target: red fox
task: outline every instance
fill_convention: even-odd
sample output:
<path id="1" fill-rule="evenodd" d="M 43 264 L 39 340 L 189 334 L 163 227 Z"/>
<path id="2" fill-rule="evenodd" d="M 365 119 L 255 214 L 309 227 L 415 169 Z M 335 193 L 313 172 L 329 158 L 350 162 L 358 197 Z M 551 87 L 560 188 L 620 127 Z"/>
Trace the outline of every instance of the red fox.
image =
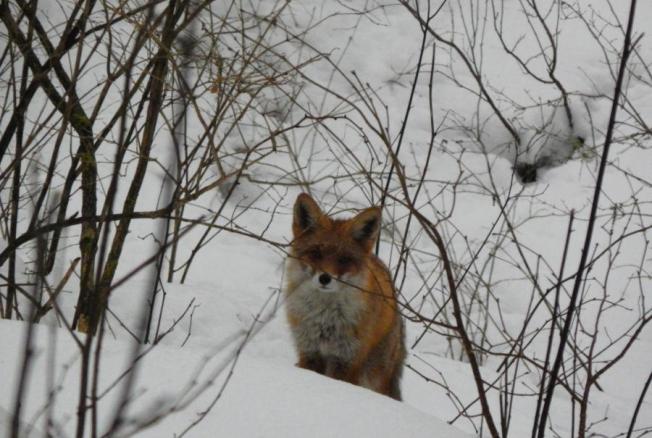
<path id="1" fill-rule="evenodd" d="M 303 193 L 298 196 L 294 206 L 292 230 L 293 239 L 286 263 L 286 282 L 285 287 L 287 316 L 299 358 L 297 366 L 373 390 L 401 401 L 400 380 L 406 352 L 404 342 L 404 324 L 398 310 L 396 294 L 389 270 L 371 251 L 378 237 L 382 210 L 378 207 L 367 208 L 348 220 L 334 219 L 326 215 L 309 195 Z"/>

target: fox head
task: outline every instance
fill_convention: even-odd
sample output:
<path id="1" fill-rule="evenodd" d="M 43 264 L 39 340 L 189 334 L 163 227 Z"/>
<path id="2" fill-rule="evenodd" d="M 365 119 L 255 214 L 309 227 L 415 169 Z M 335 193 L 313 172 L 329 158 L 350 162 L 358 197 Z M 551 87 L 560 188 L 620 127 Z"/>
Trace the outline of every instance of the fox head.
<path id="1" fill-rule="evenodd" d="M 352 218 L 344 220 L 331 218 L 322 211 L 317 204 L 309 195 L 302 193 L 297 197 L 294 207 L 292 228 L 293 232 L 292 255 L 300 264 L 304 273 L 317 289 L 327 292 L 337 291 L 347 285 L 358 285 L 363 281 L 363 277 L 367 270 L 366 262 L 378 237 L 381 220 L 381 209 L 377 207 L 367 208 Z"/>

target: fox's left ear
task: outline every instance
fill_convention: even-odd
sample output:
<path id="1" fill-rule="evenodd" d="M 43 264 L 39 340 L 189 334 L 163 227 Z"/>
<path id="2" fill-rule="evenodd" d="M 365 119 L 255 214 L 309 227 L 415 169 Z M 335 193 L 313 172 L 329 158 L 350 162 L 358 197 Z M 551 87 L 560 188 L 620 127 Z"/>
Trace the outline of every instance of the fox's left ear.
<path id="1" fill-rule="evenodd" d="M 378 238 L 381 222 L 381 207 L 372 207 L 362 211 L 351 220 L 351 235 L 353 239 L 359 242 L 369 251 Z"/>
<path id="2" fill-rule="evenodd" d="M 305 193 L 301 193 L 296 199 L 293 211 L 293 231 L 295 238 L 304 233 L 315 229 L 318 224 L 320 219 L 323 215 L 323 213 L 312 197 Z"/>

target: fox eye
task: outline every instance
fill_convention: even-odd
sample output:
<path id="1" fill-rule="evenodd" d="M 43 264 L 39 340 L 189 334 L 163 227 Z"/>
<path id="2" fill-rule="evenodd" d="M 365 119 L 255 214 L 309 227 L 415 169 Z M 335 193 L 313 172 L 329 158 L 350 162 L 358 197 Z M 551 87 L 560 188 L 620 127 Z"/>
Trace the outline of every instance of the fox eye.
<path id="1" fill-rule="evenodd" d="M 310 250 L 309 250 L 307 254 L 309 258 L 316 261 L 321 260 L 323 256 L 322 252 L 319 248 L 315 248 Z"/>
<path id="2" fill-rule="evenodd" d="M 351 256 L 343 255 L 337 258 L 337 264 L 343 267 L 347 266 L 351 264 L 353 260 Z"/>

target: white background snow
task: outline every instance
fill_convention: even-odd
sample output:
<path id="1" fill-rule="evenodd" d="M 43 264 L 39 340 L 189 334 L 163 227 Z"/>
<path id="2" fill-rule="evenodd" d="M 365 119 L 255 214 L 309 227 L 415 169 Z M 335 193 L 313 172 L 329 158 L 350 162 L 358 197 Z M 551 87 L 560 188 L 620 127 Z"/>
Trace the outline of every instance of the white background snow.
<path id="1" fill-rule="evenodd" d="M 179 437 L 210 405 L 210 411 L 184 437 L 462 437 L 481 436 L 470 420 L 456 417 L 459 410 L 451 392 L 465 404 L 474 401 L 476 390 L 468 364 L 450 356 L 448 338 L 430 331 L 409 354 L 408 364 L 437 383 L 428 382 L 410 368 L 403 371 L 403 403 L 294 367 L 296 359 L 284 314 L 282 293 L 284 251 L 264 242 L 224 231 L 216 235 L 194 260 L 185 284 L 164 282 L 165 298 L 160 333 L 174 327 L 155 346 L 143 345 L 144 357 L 139 361 L 127 416 L 132 420 L 119 435 L 128 436 L 144 418 L 171 410 L 162 420 L 134 434 L 139 437 Z M 509 134 L 482 106 L 478 111 L 487 118 L 482 140 L 493 148 L 488 172 L 486 158 L 466 135 L 449 123 L 443 127 L 428 172 L 432 192 L 458 176 L 460 155 L 467 189 L 458 192 L 449 223 L 476 248 L 501 212 L 483 187 L 495 184 L 501 194 L 523 192 L 512 212 L 514 224 L 524 220 L 518 231 L 523 244 L 545 257 L 554 272 L 559 264 L 570 209 L 578 214 L 567 267 L 577 266 L 598 163 L 594 153 L 540 172 L 538 182 L 524 187 L 513 179 Z M 417 21 L 400 4 L 360 2 L 313 1 L 292 2 L 282 15 L 296 32 L 328 16 L 306 34 L 305 40 L 337 62 L 343 72 L 353 72 L 375 90 L 387 106 L 388 122 L 395 135 L 404 115 L 421 36 Z M 26 436 L 42 437 L 46 406 L 52 408 L 59 436 L 74 436 L 78 395 L 79 352 L 69 333 L 50 315 L 36 327 L 33 362 L 22 417 Z M 577 127 L 574 134 L 601 145 L 611 104 L 608 98 L 580 98 L 600 92 L 610 97 L 614 83 L 599 47 L 577 19 L 561 22 L 558 77 L 576 94 L 571 101 Z M 590 415 L 594 436 L 623 437 L 643 385 L 652 368 L 652 331 L 646 327 L 624 359 L 600 379 L 601 390 L 593 389 Z M 240 227 L 254 233 L 264 230 L 266 239 L 286 243 L 290 240 L 291 208 L 300 187 L 263 191 L 252 181 L 256 178 L 272 180 L 293 165 L 282 155 L 276 155 L 249 171 L 250 180 L 243 180 L 229 203 Z M 518 119 L 519 133 L 527 140 L 549 108 L 530 104 L 552 99 L 555 91 L 528 78 L 505 54 L 489 28 L 483 46 L 483 73 L 490 86 L 530 109 L 522 112 L 505 100 L 501 104 L 510 118 Z M 336 146 L 315 140 L 308 149 L 310 133 L 299 131 L 291 137 L 307 177 L 319 181 L 311 188 L 326 210 L 345 214 L 378 201 L 367 189 L 351 181 L 335 183 L 329 177 L 344 174 Z M 105 345 L 101 355 L 101 394 L 128 368 L 133 341 L 116 317 L 134 331 L 142 319 L 142 306 L 151 292 L 149 268 L 112 292 Z M 651 224 L 652 194 L 649 183 L 637 185 L 618 168 L 649 180 L 652 168 L 652 148 L 648 137 L 646 148 L 614 144 L 606 177 L 602 198 L 628 206 L 635 191 L 643 213 L 641 227 Z M 0 320 L 0 436 L 9 425 L 26 327 L 24 322 Z M 427 75 L 423 72 L 407 128 L 402 155 L 409 173 L 422 167 L 430 134 Z M 525 281 L 507 281 L 515 276 L 511 263 L 497 263 L 494 273 L 505 327 L 515 335 L 521 327 L 531 292 Z M 478 100 L 443 75 L 435 75 L 436 124 L 445 119 L 473 125 Z M 154 253 L 152 222 L 135 220 L 132 224 L 117 279 Z M 608 281 L 616 296 L 625 290 L 631 270 L 640 263 L 643 237 L 626 241 L 620 249 L 619 267 Z M 535 397 L 519 397 L 515 405 L 509 437 L 530 436 Z M 323 61 L 307 66 L 303 74 L 347 96 L 352 88 Z M 550 417 L 557 436 L 570 437 L 568 395 L 557 390 Z M 630 80 L 627 91 L 649 123 L 652 119 L 652 87 Z M 445 34 L 473 1 L 448 3 L 432 25 Z M 520 13 L 520 1 L 504 0 L 510 39 L 530 32 Z M 305 107 L 336 105 L 319 88 L 298 78 Z M 100 398 L 100 431 L 108 427 L 123 381 Z M 157 206 L 161 172 L 151 172 L 146 183 L 157 189 L 143 192 L 138 204 L 142 211 Z M 473 80 L 458 59 L 449 60 L 447 51 L 438 47 L 437 66 L 452 65 L 458 80 L 473 88 Z M 334 124 L 365 164 L 372 162 L 357 134 L 344 123 Z M 633 322 L 629 311 L 614 309 L 602 332 L 619 333 Z M 425 215 L 442 215 L 452 210 L 451 193 L 445 192 L 433 203 L 420 206 Z M 652 16 L 652 1 L 638 1 L 636 31 L 648 32 Z M 419 300 L 420 278 L 411 266 L 403 290 L 402 300 Z M 398 259 L 387 225 L 382 239 L 381 256 L 392 269 Z M 652 427 L 652 399 L 647 395 L 636 428 L 649 434 Z M 74 278 L 59 301 L 71 316 L 77 298 Z M 217 190 L 201 197 L 189 211 L 220 204 L 223 194 Z M 58 272 L 77 256 L 76 235 L 72 232 Z M 181 240 L 181 253 L 187 256 L 203 230 L 195 229 Z M 492 381 L 501 361 L 492 357 L 481 367 L 486 381 Z M 424 330 L 421 323 L 408 323 L 407 345 L 411 347 Z M 645 305 L 638 293 L 622 297 L 622 310 Z M 539 375 L 528 374 L 518 380 L 517 391 L 537 386 Z M 647 33 L 640 42 L 641 53 L 649 63 L 652 59 L 652 41 Z M 56 21 L 58 8 L 42 0 L 39 13 Z M 629 1 L 611 1 L 620 19 L 625 21 Z M 606 1 L 580 1 L 581 6 L 608 12 Z M 649 253 L 643 264 L 649 268 L 641 288 L 650 296 Z M 462 264 L 467 256 L 462 240 L 454 240 Z M 536 148 L 523 152 L 521 159 L 534 159 L 542 153 Z M 608 233 L 600 227 L 596 239 L 599 245 L 607 243 Z M 520 47 L 525 53 L 537 43 L 527 37 Z M 260 14 L 277 4 L 265 1 L 256 6 Z M 226 146 L 236 151 L 242 139 L 234 137 Z M 48 402 L 49 381 L 55 383 L 56 395 Z M 309 56 L 288 46 L 288 56 Z M 614 46 L 621 46 L 622 34 L 611 35 Z M 491 395 L 492 410 L 499 411 L 496 392 Z M 160 147 L 153 151 L 164 161 L 168 155 Z M 553 121 L 564 137 L 564 123 Z M 301 110 L 294 107 L 291 117 L 300 118 Z M 545 338 L 536 341 L 543 352 Z M 607 266 L 598 262 L 593 273 Z M 399 210 L 386 209 L 386 218 Z M 264 96 L 273 104 L 278 96 Z M 551 149 L 567 147 L 548 143 Z M 451 391 L 438 385 L 444 380 Z M 368 8 L 366 15 L 353 13 Z"/>

